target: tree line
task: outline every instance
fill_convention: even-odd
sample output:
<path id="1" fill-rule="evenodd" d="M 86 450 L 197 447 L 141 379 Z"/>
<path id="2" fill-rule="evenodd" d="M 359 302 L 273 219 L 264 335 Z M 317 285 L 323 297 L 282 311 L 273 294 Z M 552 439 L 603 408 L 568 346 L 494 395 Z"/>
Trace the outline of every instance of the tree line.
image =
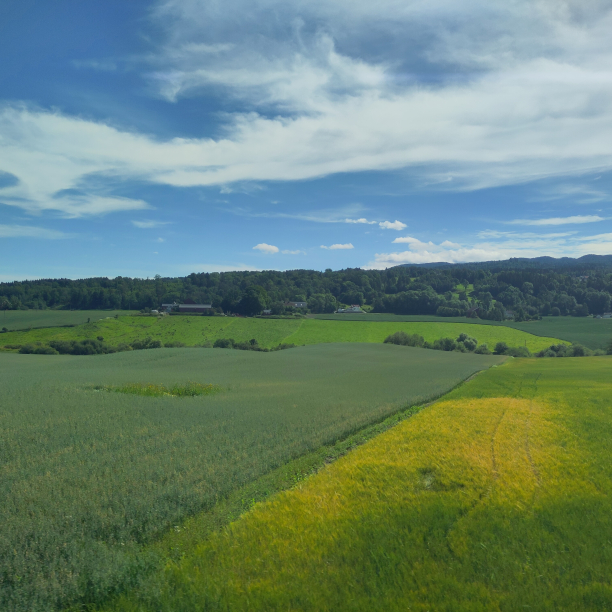
<path id="1" fill-rule="evenodd" d="M 308 311 L 315 313 L 331 313 L 341 306 L 358 304 L 369 311 L 381 313 L 476 317 L 501 320 L 511 314 L 518 321 L 546 315 L 577 316 L 598 315 L 611 310 L 612 272 L 609 268 L 506 269 L 477 268 L 472 265 L 445 269 L 400 266 L 382 270 L 348 269 L 322 272 L 309 270 L 207 273 L 193 273 L 185 277 L 175 278 L 93 278 L 79 280 L 55 279 L 0 283 L 0 309 L 114 309 L 137 310 L 158 308 L 162 303 L 211 303 L 215 312 L 253 315 L 268 307 L 277 316 L 294 310 L 286 302 L 306 302 Z"/>

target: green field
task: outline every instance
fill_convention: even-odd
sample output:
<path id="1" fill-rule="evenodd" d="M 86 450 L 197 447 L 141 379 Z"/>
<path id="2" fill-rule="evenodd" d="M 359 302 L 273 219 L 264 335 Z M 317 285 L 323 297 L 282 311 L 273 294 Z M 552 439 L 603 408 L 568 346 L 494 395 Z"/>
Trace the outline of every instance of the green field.
<path id="1" fill-rule="evenodd" d="M 0 330 L 4 327 L 10 330 L 15 330 L 44 327 L 51 327 L 69 325 L 79 325 L 87 322 L 88 318 L 94 321 L 108 317 L 113 317 L 116 315 L 127 315 L 132 313 L 130 311 L 114 310 L 52 310 L 49 309 L 45 310 L 7 310 L 0 312 Z"/>
<path id="2" fill-rule="evenodd" d="M 107 609 L 117 611 L 194 611 L 198 610 L 405 611 L 602 611 L 612 609 L 612 466 L 610 459 L 612 432 L 612 356 L 583 359 L 543 360 L 514 360 L 485 372 L 420 413 L 347 455 L 293 490 L 274 497 L 168 566 L 145 596 L 129 595 Z"/>
<path id="3" fill-rule="evenodd" d="M 426 341 L 432 342 L 442 337 L 457 337 L 464 332 L 475 338 L 481 343 L 487 343 L 492 349 L 497 342 L 504 341 L 510 346 L 526 346 L 532 352 L 538 351 L 559 341 L 554 338 L 547 338 L 536 336 L 504 326 L 485 326 L 463 323 L 431 322 L 382 322 L 336 321 L 305 319 L 296 332 L 284 339 L 285 342 L 299 344 L 315 344 L 329 342 L 382 342 L 388 335 L 401 330 L 411 334 L 416 333 L 422 335 Z"/>
<path id="4" fill-rule="evenodd" d="M 503 361 L 501 357 L 431 351 L 380 344 L 329 344 L 268 353 L 215 349 L 176 349 L 128 352 L 88 357 L 1 354 L 0 439 L 2 474 L 0 481 L 0 609 L 17 612 L 57 610 L 68 604 L 99 602 L 117 589 L 135 585 L 161 561 L 148 544 L 195 513 L 215 507 L 226 496 L 293 459 L 344 437 L 405 407 L 442 394 L 473 373 Z M 125 389 L 136 384 L 183 388 L 188 382 L 221 387 L 220 393 L 190 397 L 148 397 L 137 394 L 109 392 L 106 387 Z"/>
<path id="5" fill-rule="evenodd" d="M 501 322 L 461 317 L 442 317 L 423 315 L 408 315 L 374 314 L 361 315 L 355 314 L 327 314 L 325 315 L 311 315 L 314 319 L 323 320 L 373 322 L 429 322 L 474 324 L 492 326 L 504 326 L 523 331 L 538 336 L 557 338 L 573 343 L 579 343 L 591 349 L 600 349 L 605 347 L 612 338 L 612 319 L 597 319 L 590 317 L 543 317 L 542 320 L 517 323 L 510 321 Z"/>
<path id="6" fill-rule="evenodd" d="M 457 337 L 463 331 L 492 347 L 501 340 L 512 346 L 527 346 L 533 353 L 560 341 L 552 337 L 540 337 L 504 326 L 487 326 L 470 323 L 432 322 L 359 322 L 343 320 L 240 318 L 234 317 L 170 316 L 165 317 L 143 316 L 127 316 L 116 319 L 110 318 L 75 327 L 38 329 L 0 334 L 0 346 L 16 345 L 53 340 L 77 340 L 102 336 L 107 344 L 129 343 L 148 336 L 163 343 L 170 342 L 182 342 L 188 346 L 210 344 L 219 338 L 232 338 L 237 341 L 247 341 L 255 337 L 261 347 L 273 347 L 282 342 L 304 345 L 335 342 L 382 342 L 386 336 L 400 330 L 423 335 L 429 342 L 445 336 Z"/>

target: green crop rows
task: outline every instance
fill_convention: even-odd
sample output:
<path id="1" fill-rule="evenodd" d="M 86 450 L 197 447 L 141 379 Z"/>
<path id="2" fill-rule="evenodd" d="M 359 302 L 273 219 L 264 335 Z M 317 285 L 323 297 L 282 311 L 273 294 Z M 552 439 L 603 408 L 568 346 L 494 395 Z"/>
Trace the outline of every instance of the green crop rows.
<path id="1" fill-rule="evenodd" d="M 500 362 L 504 358 L 429 351 L 379 344 L 306 346 L 271 354 L 217 349 L 173 349 L 140 351 L 88 357 L 0 354 L 2 389 L 0 396 L 0 448 L 2 467 L 0 498 L 0 609 L 29 612 L 57 610 L 68 604 L 99 602 L 117 590 L 136 585 L 160 560 L 145 546 L 192 514 L 210 508 L 233 491 L 297 457 L 342 438 L 405 407 L 440 395 L 474 372 Z M 191 382 L 222 387 L 224 392 L 194 397 L 155 397 L 98 391 L 93 388 L 159 385 L 169 388 Z"/>

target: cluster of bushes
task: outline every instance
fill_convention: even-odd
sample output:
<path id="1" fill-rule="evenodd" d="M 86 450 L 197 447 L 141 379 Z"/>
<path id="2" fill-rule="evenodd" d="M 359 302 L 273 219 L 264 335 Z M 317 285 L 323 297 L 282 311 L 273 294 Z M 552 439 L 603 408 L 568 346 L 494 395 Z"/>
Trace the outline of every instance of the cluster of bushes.
<path id="1" fill-rule="evenodd" d="M 473 352 L 477 354 L 491 354 L 487 344 L 478 345 L 478 341 L 464 332 L 455 339 L 448 337 L 438 339 L 432 343 L 428 342 L 421 336 L 417 334 L 408 334 L 402 330 L 388 336 L 383 342 L 406 346 L 411 346 L 436 350 L 464 352 Z M 499 354 L 507 354 L 505 353 L 496 353 Z"/>
<path id="2" fill-rule="evenodd" d="M 479 345 L 477 340 L 464 333 L 455 339 L 447 337 L 438 339 L 432 343 L 425 341 L 423 337 L 417 334 L 408 334 L 402 330 L 390 335 L 385 339 L 384 343 L 446 351 L 471 352 L 478 354 L 488 354 L 505 355 L 515 357 L 529 357 L 534 356 L 526 346 L 512 347 L 503 342 L 497 342 L 492 352 L 485 343 Z M 535 354 L 535 357 L 570 357 L 595 356 L 607 354 L 612 355 L 612 339 L 605 350 L 593 350 L 576 343 L 571 345 L 561 344 L 554 345 Z"/>
<path id="3" fill-rule="evenodd" d="M 163 344 L 158 340 L 153 340 L 149 337 L 141 340 L 135 340 L 130 344 L 124 343 L 114 346 L 105 343 L 103 337 L 99 336 L 95 339 L 73 340 L 51 340 L 45 345 L 40 343 L 21 345 L 6 345 L 5 348 L 14 349 L 18 349 L 21 354 L 66 355 L 97 355 L 128 351 L 161 348 Z M 171 342 L 164 345 L 168 347 L 186 346 L 181 342 Z"/>
<path id="4" fill-rule="evenodd" d="M 293 348 L 297 345 L 289 343 L 283 343 L 271 348 L 264 348 L 259 346 L 257 339 L 252 339 L 248 341 L 237 342 L 231 338 L 220 338 L 215 341 L 212 348 L 228 348 L 240 350 L 247 350 L 265 352 L 269 352 Z"/>
<path id="5" fill-rule="evenodd" d="M 597 356 L 607 354 L 612 355 L 612 343 L 611 341 L 606 350 L 602 350 L 598 349 L 594 350 L 589 349 L 580 344 L 576 343 L 570 346 L 562 344 L 552 345 L 547 349 L 542 350 L 535 355 L 537 357 L 570 357 Z"/>

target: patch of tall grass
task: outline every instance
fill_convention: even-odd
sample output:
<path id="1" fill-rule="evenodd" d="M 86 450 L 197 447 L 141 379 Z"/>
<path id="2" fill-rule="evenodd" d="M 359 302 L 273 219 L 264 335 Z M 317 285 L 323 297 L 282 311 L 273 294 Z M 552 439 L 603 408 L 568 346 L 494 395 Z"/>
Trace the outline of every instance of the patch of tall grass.
<path id="1" fill-rule="evenodd" d="M 185 383 L 176 383 L 171 385 L 167 385 L 150 383 L 133 383 L 119 386 L 105 385 L 95 385 L 92 390 L 113 392 L 150 397 L 162 397 L 166 396 L 179 397 L 194 397 L 204 395 L 209 395 L 223 391 L 222 386 L 211 384 L 204 384 L 191 382 Z"/>

